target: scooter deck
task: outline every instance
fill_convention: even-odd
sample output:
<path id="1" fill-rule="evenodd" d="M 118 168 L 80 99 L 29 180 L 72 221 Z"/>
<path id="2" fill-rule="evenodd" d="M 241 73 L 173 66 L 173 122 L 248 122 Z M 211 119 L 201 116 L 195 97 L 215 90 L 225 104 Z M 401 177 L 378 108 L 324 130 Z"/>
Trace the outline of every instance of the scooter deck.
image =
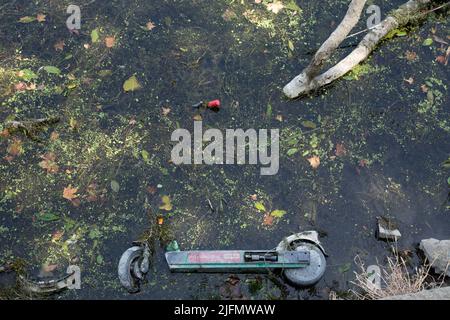
<path id="1" fill-rule="evenodd" d="M 264 271 L 268 269 L 282 268 L 284 269 L 291 268 L 303 268 L 308 266 L 310 262 L 310 254 L 308 250 L 300 251 L 275 251 L 253 250 L 215 250 L 211 251 L 177 251 L 167 252 L 165 255 L 170 270 L 176 272 L 239 272 Z"/>

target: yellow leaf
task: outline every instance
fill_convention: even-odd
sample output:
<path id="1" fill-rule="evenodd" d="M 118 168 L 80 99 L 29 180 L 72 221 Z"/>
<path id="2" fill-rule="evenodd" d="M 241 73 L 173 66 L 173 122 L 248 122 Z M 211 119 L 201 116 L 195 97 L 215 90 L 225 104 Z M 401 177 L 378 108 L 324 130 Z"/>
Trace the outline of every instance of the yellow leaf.
<path id="1" fill-rule="evenodd" d="M 158 208 L 162 209 L 160 210 L 171 211 L 173 207 L 171 203 L 171 200 L 169 196 L 165 195 L 164 197 L 163 195 L 161 199 L 163 204 Z"/>
<path id="2" fill-rule="evenodd" d="M 271 216 L 279 218 L 282 218 L 286 213 L 286 211 L 282 210 L 275 210 L 271 212 Z"/>
<path id="3" fill-rule="evenodd" d="M 312 156 L 312 157 L 307 159 L 313 169 L 315 169 L 319 167 L 320 163 L 320 158 L 317 156 Z"/>
<path id="4" fill-rule="evenodd" d="M 36 17 L 26 16 L 22 17 L 19 20 L 19 22 L 24 23 L 29 23 L 35 21 L 36 21 Z"/>
<path id="5" fill-rule="evenodd" d="M 255 204 L 255 208 L 260 211 L 265 212 L 266 210 L 264 204 L 261 202 L 256 202 Z"/>
<path id="6" fill-rule="evenodd" d="M 125 92 L 134 91 L 140 89 L 141 87 L 140 83 L 138 81 L 137 77 L 134 75 L 129 78 L 129 79 L 125 81 L 123 85 L 123 89 Z"/>

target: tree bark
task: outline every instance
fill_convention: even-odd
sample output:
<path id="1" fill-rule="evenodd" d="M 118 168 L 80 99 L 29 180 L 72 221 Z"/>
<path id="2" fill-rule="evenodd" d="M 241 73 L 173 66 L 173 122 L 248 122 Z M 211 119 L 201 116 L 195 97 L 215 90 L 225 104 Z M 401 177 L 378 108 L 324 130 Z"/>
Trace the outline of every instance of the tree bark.
<path id="1" fill-rule="evenodd" d="M 333 53 L 345 39 L 350 32 L 358 22 L 365 4 L 367 0 L 352 0 L 344 18 L 338 26 L 321 46 L 316 53 L 308 66 L 302 72 L 306 79 L 310 80 L 318 75 L 324 63 L 330 58 Z"/>
<path id="2" fill-rule="evenodd" d="M 350 26 L 354 26 L 359 19 L 362 9 L 359 13 L 352 10 L 353 14 L 357 14 L 356 23 L 353 16 L 349 17 L 350 8 L 340 25 L 320 48 L 308 67 L 303 70 L 301 74 L 297 76 L 289 83 L 284 87 L 283 91 L 286 96 L 290 98 L 296 98 L 303 95 L 320 88 L 334 81 L 343 76 L 368 57 L 382 39 L 391 31 L 397 28 L 408 24 L 418 17 L 422 8 L 432 2 L 431 0 L 410 0 L 394 11 L 384 20 L 370 31 L 350 54 L 323 74 L 319 75 L 316 66 L 322 67 L 318 62 L 323 62 L 322 55 L 328 59 L 351 30 Z M 359 10 L 359 5 L 364 5 L 365 1 L 352 1 L 350 6 Z M 339 28 L 344 24 L 346 27 Z"/>

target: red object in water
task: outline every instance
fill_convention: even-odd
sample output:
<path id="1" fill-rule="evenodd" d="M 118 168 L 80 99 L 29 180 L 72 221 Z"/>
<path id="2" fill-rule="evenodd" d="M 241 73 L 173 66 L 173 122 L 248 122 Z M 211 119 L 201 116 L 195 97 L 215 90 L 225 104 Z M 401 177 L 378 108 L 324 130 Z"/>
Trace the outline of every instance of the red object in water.
<path id="1" fill-rule="evenodd" d="M 208 102 L 207 104 L 208 108 L 219 108 L 221 104 L 220 100 L 216 99 L 218 100 L 213 100 Z"/>

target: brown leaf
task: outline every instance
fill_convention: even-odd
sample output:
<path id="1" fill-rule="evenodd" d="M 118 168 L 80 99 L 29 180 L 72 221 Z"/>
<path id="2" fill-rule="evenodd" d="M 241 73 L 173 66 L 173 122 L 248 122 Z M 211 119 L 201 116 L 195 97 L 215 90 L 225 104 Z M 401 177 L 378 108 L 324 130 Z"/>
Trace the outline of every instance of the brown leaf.
<path id="1" fill-rule="evenodd" d="M 54 49 L 57 51 L 63 51 L 64 49 L 65 44 L 64 40 L 60 40 L 54 44 Z"/>
<path id="2" fill-rule="evenodd" d="M 50 152 L 41 156 L 41 158 L 44 160 L 39 163 L 39 166 L 47 171 L 47 173 L 57 173 L 59 169 L 59 166 L 55 163 L 56 158 L 55 154 L 51 152 Z"/>
<path id="3" fill-rule="evenodd" d="M 63 231 L 59 231 L 59 230 L 55 232 L 52 235 L 52 241 L 54 242 L 59 241 L 62 237 L 64 233 Z"/>
<path id="4" fill-rule="evenodd" d="M 146 29 L 150 31 L 156 27 L 156 26 L 152 21 L 148 21 L 150 22 L 147 22 L 146 27 Z"/>
<path id="5" fill-rule="evenodd" d="M 15 84 L 14 85 L 14 90 L 17 91 L 25 91 L 27 87 L 27 84 L 23 82 L 19 82 Z"/>
<path id="6" fill-rule="evenodd" d="M 406 51 L 405 56 L 407 60 L 412 62 L 413 61 L 417 60 L 417 58 L 418 58 L 416 53 L 411 51 Z"/>
<path id="7" fill-rule="evenodd" d="M 274 225 L 273 224 L 274 220 L 274 216 L 273 216 L 270 214 L 266 213 L 264 216 L 263 223 L 263 225 L 268 226 Z"/>
<path id="8" fill-rule="evenodd" d="M 446 57 L 441 55 L 436 57 L 436 61 L 440 63 L 445 65 L 446 61 Z"/>
<path id="9" fill-rule="evenodd" d="M 30 83 L 26 88 L 26 90 L 30 91 L 32 90 L 36 90 L 37 87 L 35 83 Z"/>
<path id="10" fill-rule="evenodd" d="M 272 12 L 276 14 L 280 12 L 284 7 L 283 3 L 280 1 L 275 0 L 275 1 L 266 5 L 267 9 Z"/>
<path id="11" fill-rule="evenodd" d="M 98 192 L 97 187 L 98 187 L 96 183 L 90 183 L 86 189 L 87 197 L 87 201 L 90 202 L 94 202 L 98 200 Z"/>
<path id="12" fill-rule="evenodd" d="M 76 194 L 79 188 L 74 188 L 70 185 L 66 188 L 64 188 L 63 194 L 63 198 L 67 199 L 68 200 L 72 200 L 77 198 L 79 196 Z"/>
<path id="13" fill-rule="evenodd" d="M 364 159 L 361 159 L 358 164 L 359 166 L 363 168 L 364 167 L 366 167 L 368 163 L 368 160 Z"/>
<path id="14" fill-rule="evenodd" d="M 280 122 L 284 121 L 283 120 L 283 116 L 280 114 L 276 116 L 276 120 L 278 120 Z"/>
<path id="15" fill-rule="evenodd" d="M 253 201 L 257 201 L 257 196 L 258 195 L 254 194 L 250 196 L 250 199 Z"/>
<path id="16" fill-rule="evenodd" d="M 196 121 L 202 121 L 202 115 L 198 114 L 197 114 L 193 116 L 193 120 Z"/>
<path id="17" fill-rule="evenodd" d="M 71 200 L 72 205 L 76 207 L 79 207 L 81 204 L 81 200 L 78 198 Z"/>
<path id="18" fill-rule="evenodd" d="M 59 136 L 59 133 L 55 131 L 53 131 L 50 135 L 50 139 L 51 141 L 55 141 L 58 140 Z"/>
<path id="19" fill-rule="evenodd" d="M 6 138 L 10 136 L 10 133 L 8 129 L 4 129 L 0 132 L 0 136 Z"/>
<path id="20" fill-rule="evenodd" d="M 171 111 L 171 108 L 169 107 L 162 107 L 162 114 L 163 116 L 167 116 Z"/>
<path id="21" fill-rule="evenodd" d="M 39 13 L 38 15 L 37 13 L 36 20 L 39 22 L 45 22 L 46 20 L 46 15 L 41 13 Z"/>
<path id="22" fill-rule="evenodd" d="M 111 37 L 106 37 L 105 39 L 105 43 L 106 47 L 110 48 L 114 47 L 115 43 L 115 37 L 113 36 L 109 36 Z"/>
<path id="23" fill-rule="evenodd" d="M 15 138 L 11 144 L 7 147 L 7 151 L 10 156 L 14 157 L 19 155 L 23 153 L 22 141 L 19 139 Z"/>
<path id="24" fill-rule="evenodd" d="M 157 188 L 154 186 L 150 186 L 146 188 L 148 189 L 146 190 L 150 193 L 149 194 L 153 195 L 157 192 Z"/>
<path id="25" fill-rule="evenodd" d="M 347 153 L 347 151 L 344 144 L 342 143 L 337 143 L 336 146 L 335 154 L 337 157 L 341 157 L 346 155 Z"/>
<path id="26" fill-rule="evenodd" d="M 421 84 L 421 89 L 423 93 L 427 93 L 429 89 L 424 83 L 422 86 Z"/>
<path id="27" fill-rule="evenodd" d="M 320 158 L 317 156 L 313 156 L 307 159 L 313 169 L 317 169 L 319 167 L 320 163 Z"/>
<path id="28" fill-rule="evenodd" d="M 42 270 L 43 272 L 48 273 L 55 271 L 58 266 L 57 264 L 46 264 L 42 266 Z"/>
<path id="29" fill-rule="evenodd" d="M 411 85 L 415 82 L 414 81 L 413 77 L 409 77 L 408 79 L 404 79 L 404 81 Z"/>

